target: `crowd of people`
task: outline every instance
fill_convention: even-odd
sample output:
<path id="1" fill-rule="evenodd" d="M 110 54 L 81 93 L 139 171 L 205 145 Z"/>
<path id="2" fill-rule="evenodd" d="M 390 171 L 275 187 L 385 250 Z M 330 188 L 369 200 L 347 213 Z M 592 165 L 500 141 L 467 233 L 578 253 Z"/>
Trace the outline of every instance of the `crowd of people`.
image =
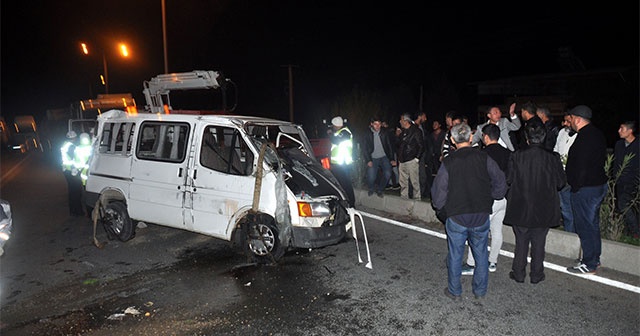
<path id="1" fill-rule="evenodd" d="M 564 113 L 561 125 L 556 124 L 549 108 L 528 102 L 516 109 L 516 103 L 510 104 L 508 114 L 504 116 L 499 106 L 491 106 L 486 113 L 486 121 L 472 128 L 464 115 L 451 111 L 446 114 L 444 130 L 439 120 L 433 120 L 430 127 L 425 113 L 400 115 L 398 128 L 392 131 L 378 115 L 370 119 L 370 131 L 362 136 L 361 151 L 366 167 L 366 184 L 369 196 L 384 197 L 384 189 L 400 189 L 400 198 L 418 200 L 429 199 L 438 217 L 445 225 L 448 243 L 448 284 L 444 292 L 449 298 L 458 299 L 462 292 L 460 276 L 473 275 L 472 290 L 476 298 L 483 298 L 487 291 L 488 273 L 496 271 L 502 240 L 502 225 L 511 225 L 515 236 L 515 251 L 509 277 L 519 283 L 524 282 L 528 272 L 530 283 L 536 284 L 544 280 L 545 243 L 549 228 L 562 226 L 565 231 L 577 233 L 581 244 L 581 253 L 575 263 L 567 267 L 568 273 L 595 274 L 600 266 L 601 244 L 599 211 L 607 191 L 609 178 L 605 169 L 607 146 L 604 134 L 592 121 L 593 111 L 586 105 L 577 106 Z M 629 207 L 638 188 L 640 156 L 637 137 L 638 121 L 623 121 L 618 130 L 619 138 L 614 147 L 613 177 L 619 175 L 615 189 L 617 211 L 624 215 L 625 234 L 638 238 L 640 231 L 637 208 Z M 464 258 L 467 243 L 469 247 L 465 263 Z M 632 155 L 631 160 L 623 158 Z"/>

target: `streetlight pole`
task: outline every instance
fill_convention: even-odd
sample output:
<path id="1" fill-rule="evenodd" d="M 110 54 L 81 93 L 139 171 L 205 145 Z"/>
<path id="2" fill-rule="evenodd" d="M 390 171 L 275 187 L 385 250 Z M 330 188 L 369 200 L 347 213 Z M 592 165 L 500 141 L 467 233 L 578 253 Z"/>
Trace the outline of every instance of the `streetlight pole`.
<path id="1" fill-rule="evenodd" d="M 161 0 L 162 14 L 162 23 L 163 41 L 164 63 L 164 73 L 168 75 L 168 65 L 167 46 L 166 25 L 166 17 L 165 0 Z"/>
<path id="2" fill-rule="evenodd" d="M 105 94 L 109 94 L 109 83 L 108 66 L 105 49 L 103 49 L 102 53 L 103 71 L 103 75 L 100 76 L 105 87 Z M 128 47 L 123 43 L 118 45 L 120 55 L 121 54 L 124 58 L 129 56 Z M 88 47 L 86 43 L 81 43 L 82 52 L 86 55 L 89 55 Z"/>
<path id="3" fill-rule="evenodd" d="M 108 68 L 107 64 L 106 57 L 105 53 L 103 51 L 103 70 L 104 76 L 105 90 L 105 94 L 108 94 L 109 92 L 109 85 L 108 72 Z"/>

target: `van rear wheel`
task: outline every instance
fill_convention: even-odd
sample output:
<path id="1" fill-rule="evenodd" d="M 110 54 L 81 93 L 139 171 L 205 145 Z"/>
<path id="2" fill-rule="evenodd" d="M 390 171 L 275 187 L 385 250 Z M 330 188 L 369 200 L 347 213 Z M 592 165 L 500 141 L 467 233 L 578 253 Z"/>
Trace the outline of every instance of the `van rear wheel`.
<path id="1" fill-rule="evenodd" d="M 112 202 L 106 205 L 102 220 L 104 227 L 108 234 L 113 235 L 123 242 L 130 240 L 135 236 L 135 232 L 133 223 L 128 214 L 125 204 L 121 202 Z"/>

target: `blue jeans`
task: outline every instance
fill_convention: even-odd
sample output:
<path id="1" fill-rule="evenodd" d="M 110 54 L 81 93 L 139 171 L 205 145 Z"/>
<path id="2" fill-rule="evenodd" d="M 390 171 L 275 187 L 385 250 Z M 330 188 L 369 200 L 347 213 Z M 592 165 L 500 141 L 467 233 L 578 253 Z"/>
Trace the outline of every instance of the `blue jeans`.
<path id="1" fill-rule="evenodd" d="M 456 223 L 451 218 L 447 218 L 446 223 L 446 228 L 448 247 L 447 263 L 448 271 L 448 289 L 451 294 L 458 296 L 462 294 L 461 277 L 462 262 L 465 249 L 465 241 L 469 244 L 476 264 L 474 270 L 472 285 L 473 293 L 477 296 L 483 296 L 486 294 L 488 285 L 488 253 L 487 249 L 490 226 L 489 218 L 483 225 L 476 227 L 466 227 Z"/>
<path id="2" fill-rule="evenodd" d="M 566 232 L 570 232 L 574 233 L 576 232 L 574 224 L 573 214 L 571 204 L 571 188 L 568 184 L 559 191 L 560 203 L 563 221 L 563 227 Z"/>
<path id="3" fill-rule="evenodd" d="M 582 187 L 576 192 L 571 194 L 571 204 L 573 212 L 575 228 L 580 240 L 583 252 L 582 263 L 586 265 L 590 270 L 595 270 L 600 261 L 601 249 L 601 239 L 599 214 L 601 205 L 607 191 L 607 183 L 599 186 Z"/>
<path id="4" fill-rule="evenodd" d="M 369 191 L 382 192 L 385 188 L 392 175 L 392 167 L 389 160 L 386 156 L 381 158 L 372 158 L 372 167 L 367 166 L 367 183 Z M 382 169 L 382 179 L 378 182 L 377 187 L 375 184 L 378 174 L 378 169 Z"/>

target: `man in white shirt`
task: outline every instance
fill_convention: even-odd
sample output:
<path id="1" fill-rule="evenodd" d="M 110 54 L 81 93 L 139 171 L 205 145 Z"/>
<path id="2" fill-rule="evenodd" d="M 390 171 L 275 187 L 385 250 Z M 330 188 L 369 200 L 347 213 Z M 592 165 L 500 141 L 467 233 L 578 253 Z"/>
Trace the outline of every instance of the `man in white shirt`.
<path id="1" fill-rule="evenodd" d="M 571 115 L 565 113 L 562 124 L 563 128 L 559 131 L 554 149 L 560 156 L 564 169 L 566 165 L 569 150 L 575 139 L 577 133 L 571 127 Z M 567 183 L 559 192 L 561 204 L 561 209 L 563 221 L 563 227 L 565 231 L 576 233 L 573 223 L 573 216 L 570 198 L 571 194 L 570 191 L 570 187 Z"/>

